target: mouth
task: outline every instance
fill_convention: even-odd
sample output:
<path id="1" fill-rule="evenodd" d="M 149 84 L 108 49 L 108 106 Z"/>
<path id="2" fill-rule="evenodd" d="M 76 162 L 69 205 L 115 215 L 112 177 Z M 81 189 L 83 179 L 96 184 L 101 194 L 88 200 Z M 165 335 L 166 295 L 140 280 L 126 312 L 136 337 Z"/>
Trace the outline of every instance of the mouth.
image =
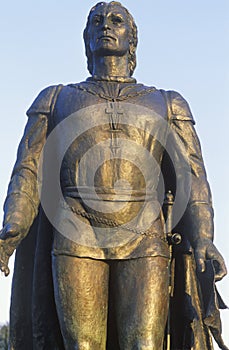
<path id="1" fill-rule="evenodd" d="M 116 40 L 113 36 L 107 35 L 103 35 L 99 37 L 98 40 L 107 40 L 111 39 L 112 40 Z"/>

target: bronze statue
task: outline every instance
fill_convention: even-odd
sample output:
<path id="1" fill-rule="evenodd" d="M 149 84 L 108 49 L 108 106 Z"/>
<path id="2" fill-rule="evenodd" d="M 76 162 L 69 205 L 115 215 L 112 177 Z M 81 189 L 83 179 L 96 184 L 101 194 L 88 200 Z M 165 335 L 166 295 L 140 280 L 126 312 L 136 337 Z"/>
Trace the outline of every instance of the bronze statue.
<path id="1" fill-rule="evenodd" d="M 210 331 L 222 349 L 226 349 L 220 334 L 219 307 L 226 307 L 216 290 L 214 282 L 226 276 L 226 268 L 222 257 L 213 243 L 213 213 L 210 190 L 207 180 L 199 143 L 194 127 L 194 122 L 189 106 L 178 92 L 160 90 L 140 84 L 132 77 L 136 64 L 137 28 L 131 15 L 119 2 L 99 3 L 91 9 L 84 33 L 88 66 L 91 77 L 81 83 L 48 87 L 41 92 L 27 112 L 28 120 L 22 140 L 19 146 L 17 160 L 13 171 L 4 208 L 4 224 L 0 238 L 0 267 L 7 277 L 9 273 L 8 260 L 17 247 L 12 293 L 11 312 L 10 349 L 63 349 L 120 350 L 185 349 L 206 350 L 213 349 Z M 174 201 L 170 197 L 165 204 L 162 197 L 169 191 L 173 191 Z M 182 243 L 174 245 L 173 233 L 178 233 Z M 167 206 L 173 204 L 172 213 Z"/>

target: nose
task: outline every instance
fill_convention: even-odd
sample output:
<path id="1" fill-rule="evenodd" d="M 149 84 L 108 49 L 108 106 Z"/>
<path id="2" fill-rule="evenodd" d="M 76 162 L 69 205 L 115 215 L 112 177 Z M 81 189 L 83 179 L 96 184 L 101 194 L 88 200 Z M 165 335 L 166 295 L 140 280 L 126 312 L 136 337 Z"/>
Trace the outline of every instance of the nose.
<path id="1" fill-rule="evenodd" d="M 109 22 L 108 18 L 104 17 L 102 28 L 104 30 L 110 29 Z"/>

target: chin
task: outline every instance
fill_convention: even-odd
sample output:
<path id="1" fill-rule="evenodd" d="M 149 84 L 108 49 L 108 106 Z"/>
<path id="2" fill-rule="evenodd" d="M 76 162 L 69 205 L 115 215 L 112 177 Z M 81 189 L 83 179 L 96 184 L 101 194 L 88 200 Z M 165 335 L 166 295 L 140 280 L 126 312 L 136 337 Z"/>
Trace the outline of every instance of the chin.
<path id="1" fill-rule="evenodd" d="M 116 56 L 120 57 L 125 55 L 127 53 L 126 50 L 121 51 L 120 49 L 109 47 L 109 45 L 101 47 L 99 49 L 94 52 L 96 56 Z"/>

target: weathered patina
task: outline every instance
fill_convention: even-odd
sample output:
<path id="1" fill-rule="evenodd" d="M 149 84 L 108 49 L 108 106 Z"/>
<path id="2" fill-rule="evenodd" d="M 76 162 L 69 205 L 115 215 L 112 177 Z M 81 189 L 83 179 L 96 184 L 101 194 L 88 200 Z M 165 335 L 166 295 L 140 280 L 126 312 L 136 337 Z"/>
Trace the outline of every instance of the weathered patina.
<path id="1" fill-rule="evenodd" d="M 13 282 L 11 309 L 10 349 L 81 349 L 106 350 L 163 349 L 167 342 L 166 327 L 169 312 L 169 328 L 171 332 L 171 349 L 212 350 L 210 330 L 222 349 L 226 349 L 221 338 L 219 307 L 225 307 L 215 288 L 215 281 L 222 279 L 227 271 L 222 257 L 213 243 L 213 211 L 209 186 L 193 117 L 187 102 L 180 94 L 174 91 L 166 91 L 140 84 L 132 77 L 136 64 L 137 28 L 130 13 L 118 2 L 101 2 L 91 9 L 84 35 L 90 76 L 86 81 L 74 84 L 51 86 L 41 92 L 27 112 L 28 120 L 18 151 L 18 156 L 12 175 L 4 208 L 4 224 L 0 238 L 0 266 L 5 275 L 9 274 L 8 259 L 17 248 Z M 181 234 L 182 242 L 171 251 L 169 247 L 165 222 L 167 218 L 163 204 L 163 196 L 169 189 L 174 193 L 174 200 L 170 229 Z"/>

